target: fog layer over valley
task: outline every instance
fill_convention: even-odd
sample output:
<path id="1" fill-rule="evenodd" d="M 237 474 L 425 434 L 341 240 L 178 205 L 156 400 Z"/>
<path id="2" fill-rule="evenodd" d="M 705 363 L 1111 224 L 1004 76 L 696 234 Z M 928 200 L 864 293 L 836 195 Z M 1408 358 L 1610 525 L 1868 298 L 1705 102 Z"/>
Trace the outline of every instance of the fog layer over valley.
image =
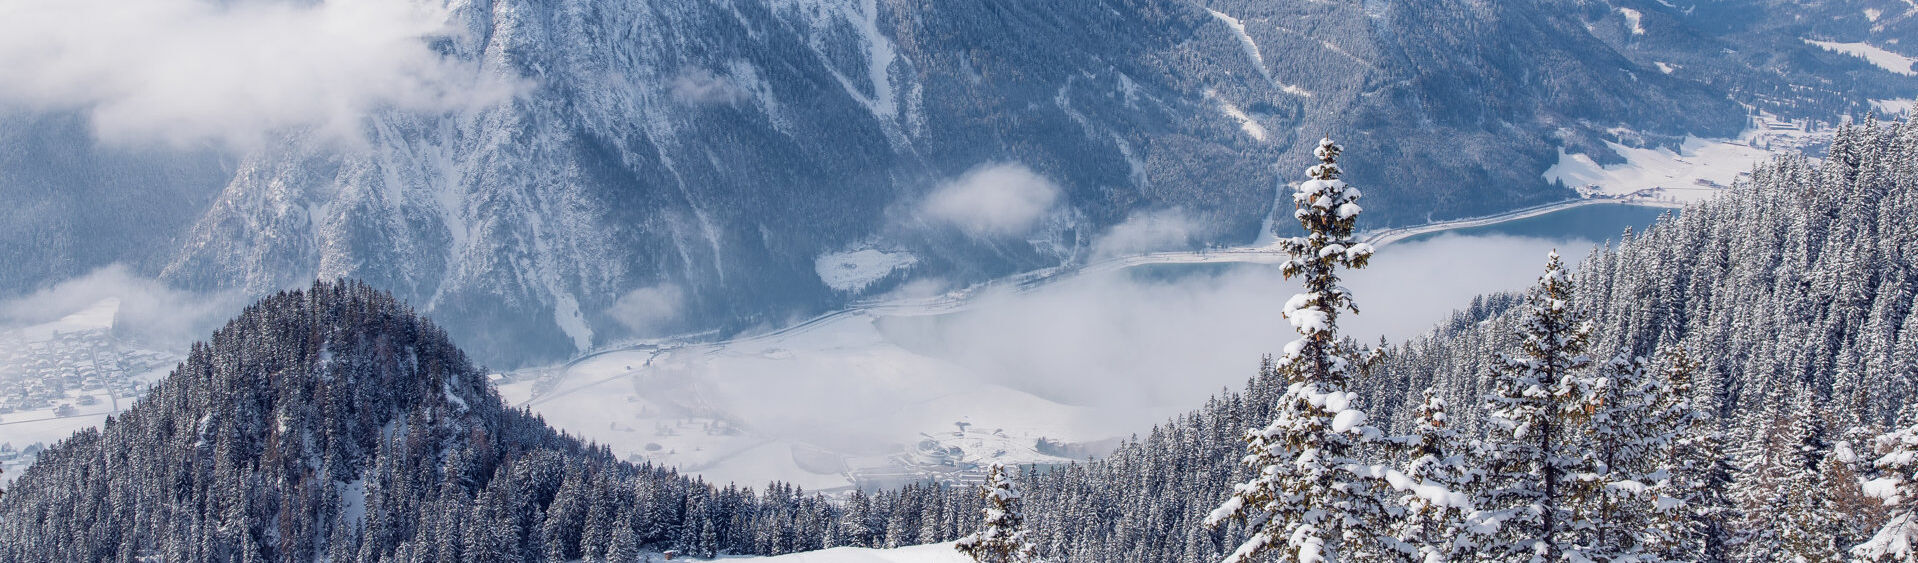
<path id="1" fill-rule="evenodd" d="M 701 334 L 662 340 L 640 349 L 597 356 L 575 364 L 515 371 L 499 381 L 504 396 L 541 414 L 558 427 L 611 446 L 618 456 L 681 467 L 716 482 L 760 483 L 779 478 L 814 488 L 887 485 L 947 472 L 959 477 L 984 461 L 1055 463 L 1090 456 L 1226 388 L 1237 387 L 1292 335 L 1280 314 L 1285 296 L 1297 289 L 1270 264 L 1155 264 L 1075 275 L 1028 292 L 1001 288 L 935 307 L 894 306 L 753 332 L 758 335 L 714 344 Z M 1481 293 L 1519 288 L 1531 279 L 1538 257 L 1554 247 L 1578 255 L 1594 243 L 1589 239 L 1650 221 L 1652 208 L 1598 207 L 1471 229 L 1463 236 L 1442 232 L 1383 247 L 1377 265 L 1348 279 L 1365 312 L 1346 321 L 1350 335 L 1398 341 L 1424 332 Z M 96 311 L 89 327 L 105 327 L 90 345 L 128 351 L 131 381 L 148 384 L 186 353 L 186 343 L 237 314 L 245 299 L 237 292 L 201 294 L 175 290 L 115 266 L 0 305 L 7 340 L 28 344 L 22 334 L 81 329 L 59 324 L 62 317 Z M 131 401 L 75 386 L 15 413 L 0 414 L 0 441 L 21 450 L 94 425 Z M 1096 244 L 1111 258 L 1184 243 L 1203 227 L 1174 211 L 1140 216 Z M 622 323 L 668 327 L 684 294 L 675 286 L 636 290 L 620 302 Z M 15 369 L 46 359 L 54 370 L 77 370 L 94 358 L 23 351 Z M 101 401 L 64 416 L 55 412 L 85 394 Z M 897 291 L 899 303 L 912 303 L 935 280 Z M 24 454 L 5 465 L 12 476 L 35 458 Z M 1024 205 L 1024 198 L 986 200 L 996 205 Z"/>
<path id="2" fill-rule="evenodd" d="M 715 344 L 669 343 L 602 355 L 563 368 L 516 371 L 501 387 L 509 401 L 530 406 L 550 423 L 612 447 L 617 456 L 674 465 L 717 481 L 763 482 L 779 478 L 815 488 L 891 484 L 954 472 L 993 461 L 1050 463 L 1083 458 L 1251 378 L 1262 355 L 1272 354 L 1295 336 L 1279 312 L 1297 284 L 1283 280 L 1275 266 L 1254 264 L 1161 264 L 1075 277 L 1028 292 L 1004 290 L 976 296 L 957 311 L 881 308 L 755 337 Z M 1594 241 L 1487 235 L 1443 236 L 1384 246 L 1370 269 L 1347 278 L 1363 312 L 1344 322 L 1347 332 L 1362 339 L 1399 341 L 1428 330 L 1479 294 L 1521 288 L 1535 277 L 1537 265 L 1550 249 L 1581 256 Z"/>

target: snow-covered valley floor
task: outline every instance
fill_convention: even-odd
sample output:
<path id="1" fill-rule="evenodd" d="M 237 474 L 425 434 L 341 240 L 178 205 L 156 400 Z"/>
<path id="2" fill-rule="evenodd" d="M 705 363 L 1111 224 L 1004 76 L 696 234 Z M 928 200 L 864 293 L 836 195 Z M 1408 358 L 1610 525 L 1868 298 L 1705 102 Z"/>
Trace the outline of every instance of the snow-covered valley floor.
<path id="1" fill-rule="evenodd" d="M 727 558 L 722 560 L 730 562 L 792 563 L 969 563 L 973 561 L 955 550 L 951 542 L 903 547 L 891 549 L 840 548 L 778 556 Z"/>
<path id="2" fill-rule="evenodd" d="M 1645 204 L 1681 205 L 1708 199 L 1751 171 L 1753 166 L 1768 159 L 1777 152 L 1806 149 L 1829 141 L 1832 130 L 1814 128 L 1810 123 L 1785 121 L 1763 115 L 1754 117 L 1752 126 L 1734 139 L 1686 138 L 1679 147 L 1635 147 L 1613 142 L 1606 143 L 1610 149 L 1625 159 L 1625 163 L 1600 165 L 1588 155 L 1560 153 L 1558 162 L 1544 173 L 1545 179 L 1561 181 L 1584 197 Z M 1621 135 L 1632 135 L 1630 131 L 1620 131 Z"/>
<path id="3" fill-rule="evenodd" d="M 1099 452 L 1252 377 L 1261 358 L 1295 337 L 1278 311 L 1295 288 L 1268 265 L 1173 262 L 1090 268 L 1024 292 L 1009 284 L 967 296 L 958 305 L 942 300 L 900 299 L 915 306 L 872 306 L 757 336 L 716 343 L 661 343 L 602 353 L 568 365 L 510 374 L 499 387 L 511 403 L 528 405 L 555 426 L 608 445 L 623 458 L 672 465 L 715 481 L 759 485 L 774 480 L 792 481 L 813 491 L 929 480 L 973 481 L 984 462 L 1061 463 Z M 1443 236 L 1384 247 L 1371 268 L 1348 278 L 1364 313 L 1342 323 L 1355 334 L 1400 339 L 1425 330 L 1479 293 L 1521 287 L 1534 278 L 1547 250 L 1558 247 L 1579 255 L 1592 241 Z"/>

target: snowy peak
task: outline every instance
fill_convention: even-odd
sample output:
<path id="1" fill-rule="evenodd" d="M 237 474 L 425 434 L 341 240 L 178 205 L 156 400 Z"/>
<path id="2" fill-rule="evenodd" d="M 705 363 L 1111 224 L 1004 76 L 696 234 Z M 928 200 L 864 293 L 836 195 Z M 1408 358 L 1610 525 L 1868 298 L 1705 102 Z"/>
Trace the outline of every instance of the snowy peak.
<path id="1" fill-rule="evenodd" d="M 187 173 L 155 192 L 198 194 L 169 200 L 166 217 L 131 227 L 145 243 L 132 248 L 86 237 L 81 206 L 49 203 L 59 218 L 20 217 L 11 241 L 50 237 L 60 244 L 19 244 L 19 288 L 116 261 L 130 261 L 178 286 L 267 292 L 347 275 L 387 289 L 448 321 L 456 337 L 502 367 L 558 359 L 616 342 L 788 322 L 919 279 L 959 286 L 1084 260 L 1129 220 L 1176 208 L 1210 229 L 1194 244 L 1253 240 L 1282 201 L 1280 173 L 1309 161 L 1310 142 L 1335 131 L 1371 148 L 1354 163 L 1381 226 L 1471 216 L 1576 196 L 1543 179 L 1562 151 L 1614 165 L 1616 130 L 1640 131 L 1650 142 L 1736 136 L 1749 105 L 1781 115 L 1824 115 L 1907 97 L 1910 76 L 1857 74 L 1854 58 L 1810 45 L 1767 4 L 1756 22 L 1723 29 L 1706 25 L 1734 10 L 1716 3 L 1685 9 L 1637 1 L 1512 3 L 1386 0 L 1351 3 L 1152 0 L 1135 6 L 1006 5 L 970 0 L 919 4 L 874 0 L 802 0 L 610 4 L 580 0 L 449 2 L 450 25 L 428 45 L 511 94 L 489 103 L 433 109 L 381 108 L 355 123 L 357 143 L 320 130 L 287 131 L 213 169 L 212 181 Z M 1056 201 L 1028 233 L 982 236 L 923 215 L 929 194 L 977 169 L 1019 166 L 1058 188 Z M 911 268 L 843 277 L 820 261 L 872 248 L 914 257 Z M 39 165 L 0 179 L 8 193 L 58 202 L 39 179 L 64 173 Z M 0 128 L 0 144 L 21 145 L 54 125 L 29 120 L 24 128 Z M 647 295 L 675 295 L 641 313 L 627 306 Z M 1895 51 L 1895 26 L 1864 39 Z M 1845 80 L 1868 87 L 1864 97 L 1836 91 Z M 1814 53 L 1811 59 L 1767 56 L 1781 49 Z M 1902 12 L 1876 4 L 1883 24 Z M 1821 40 L 1854 41 L 1836 28 Z M 162 159 L 128 159 L 134 169 Z"/>

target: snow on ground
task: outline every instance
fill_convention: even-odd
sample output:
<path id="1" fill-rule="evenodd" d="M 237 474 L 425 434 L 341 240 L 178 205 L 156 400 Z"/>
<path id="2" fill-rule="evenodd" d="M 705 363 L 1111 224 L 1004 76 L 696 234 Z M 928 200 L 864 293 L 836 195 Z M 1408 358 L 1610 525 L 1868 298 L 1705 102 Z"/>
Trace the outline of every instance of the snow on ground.
<path id="1" fill-rule="evenodd" d="M 102 397 L 93 405 L 82 405 L 68 401 L 60 403 L 73 410 L 63 414 L 55 407 L 11 412 L 0 416 L 0 446 L 10 446 L 12 451 L 18 452 L 34 444 L 50 446 L 83 429 L 102 425 L 107 417 L 131 405 L 134 400 L 123 397 L 110 397 L 103 393 L 93 392 L 96 397 Z M 19 458 L 0 459 L 0 485 L 11 482 L 34 460 L 23 456 Z M 134 379 L 148 385 L 158 381 L 173 370 L 170 365 L 135 375 Z"/>
<path id="2" fill-rule="evenodd" d="M 849 315 L 780 336 L 658 350 L 639 350 L 601 355 L 564 369 L 554 390 L 530 403 L 548 422 L 606 444 L 624 458 L 676 466 L 715 481 L 756 485 L 783 479 L 817 491 L 860 483 L 889 484 L 964 473 L 970 466 L 995 460 L 1013 463 L 1066 462 L 1033 449 L 1040 437 L 1074 442 L 1098 428 L 1084 410 L 990 382 L 947 360 L 906 350 L 887 335 L 875 316 Z M 530 397 L 537 378 L 521 378 L 501 387 L 507 397 Z M 970 423 L 961 435 L 958 422 Z"/>
<path id="3" fill-rule="evenodd" d="M 1748 130 L 1736 139 L 1708 139 L 1688 137 L 1676 152 L 1666 147 L 1636 148 L 1608 141 L 1607 146 L 1626 159 L 1627 163 L 1601 166 L 1585 154 L 1567 154 L 1561 148 L 1558 162 L 1542 174 L 1548 180 L 1560 180 L 1586 198 L 1599 197 L 1649 203 L 1683 204 L 1708 199 L 1778 151 L 1795 150 L 1829 137 L 1829 131 L 1806 131 L 1781 123 L 1761 121 L 1760 126 Z"/>
<path id="4" fill-rule="evenodd" d="M 1636 10 L 1629 8 L 1620 7 L 1618 10 L 1627 22 L 1629 28 L 1634 35 L 1645 35 L 1646 31 L 1642 24 L 1642 13 Z"/>
<path id="5" fill-rule="evenodd" d="M 1871 100 L 1871 104 L 1874 110 L 1890 116 L 1902 114 L 1912 113 L 1915 108 L 1918 108 L 1918 99 L 1894 99 L 1890 100 Z"/>
<path id="6" fill-rule="evenodd" d="M 1303 97 L 1312 97 L 1310 92 L 1296 85 L 1285 84 L 1279 81 L 1272 76 L 1264 61 L 1259 47 L 1247 32 L 1243 21 L 1219 11 L 1207 9 L 1211 14 L 1223 23 L 1236 34 L 1248 56 L 1265 79 L 1286 93 Z"/>
<path id="7" fill-rule="evenodd" d="M 760 561 L 766 563 L 972 563 L 971 559 L 964 556 L 955 549 L 952 542 L 888 549 L 837 548 L 776 556 L 721 558 L 726 561 Z"/>
<path id="8" fill-rule="evenodd" d="M 823 254 L 815 259 L 815 271 L 823 282 L 836 291 L 849 292 L 858 292 L 899 269 L 909 267 L 917 263 L 919 258 L 908 252 L 889 252 L 873 249 L 864 249 L 855 251 Z"/>
<path id="9" fill-rule="evenodd" d="M 1207 9 L 1213 16 L 1222 22 L 1236 34 L 1249 57 L 1264 76 L 1269 80 L 1270 78 L 1269 72 L 1266 68 L 1261 52 L 1257 44 L 1248 34 L 1245 26 L 1241 20 L 1216 10 Z"/>
<path id="10" fill-rule="evenodd" d="M 1252 115 L 1248 114 L 1238 107 L 1209 89 L 1205 94 L 1219 104 L 1222 112 L 1239 123 L 1242 130 L 1256 141 L 1264 142 L 1268 136 L 1267 130 Z"/>
<path id="11" fill-rule="evenodd" d="M 711 480 L 759 486 L 771 480 L 792 481 L 810 490 L 891 486 L 930 479 L 973 482 L 986 462 L 1059 463 L 1102 453 L 1122 439 L 1199 405 L 1223 389 L 1240 387 L 1261 357 L 1296 337 L 1279 317 L 1285 297 L 1297 289 L 1270 264 L 1214 263 L 1208 258 L 1239 258 L 1231 252 L 1194 253 L 1161 264 L 1135 257 L 1092 265 L 1031 290 L 1007 283 L 960 298 L 897 299 L 827 316 L 771 333 L 723 342 L 664 342 L 596 355 L 569 365 L 514 373 L 500 389 L 511 403 L 528 405 L 556 427 L 607 445 L 621 458 L 670 465 Z M 1547 250 L 1590 247 L 1588 242 L 1500 237 L 1441 237 L 1383 247 L 1371 267 L 1347 278 L 1367 312 L 1340 323 L 1362 340 L 1400 339 L 1422 332 L 1481 292 L 1520 288 L 1531 281 Z M 1400 280 L 1415 278 L 1422 282 L 1408 289 Z"/>
<path id="12" fill-rule="evenodd" d="M 18 365 L 0 365 L 0 382 L 12 378 L 15 382 L 40 377 L 26 370 L 31 362 L 53 362 L 50 367 L 33 368 L 62 375 L 84 370 L 90 373 L 112 372 L 116 383 L 121 378 L 142 389 L 166 376 L 174 367 L 177 356 L 148 350 L 128 349 L 114 343 L 110 335 L 121 307 L 120 298 L 106 298 L 54 321 L 0 331 L 0 357 L 11 357 Z M 75 384 L 35 407 L 17 409 L 0 401 L 0 446 L 0 483 L 10 482 L 36 458 L 24 451 L 34 445 L 49 446 L 81 430 L 102 424 L 107 416 L 132 405 L 133 399 L 107 386 L 83 388 Z M 96 345 L 113 347 L 114 353 L 104 354 L 93 351 Z M 47 346 L 42 352 L 19 352 Z M 84 353 L 67 351 L 73 348 L 90 350 Z"/>
<path id="13" fill-rule="evenodd" d="M 30 342 L 50 340 L 56 333 L 75 332 L 97 329 L 112 329 L 121 303 L 118 298 L 105 298 L 84 309 L 51 322 L 20 328 L 17 338 Z"/>
<path id="14" fill-rule="evenodd" d="M 1908 76 L 1918 75 L 1918 71 L 1914 71 L 1913 65 L 1918 59 L 1897 53 L 1863 42 L 1845 43 L 1805 39 L 1806 43 L 1818 46 L 1829 51 L 1847 54 L 1863 59 L 1890 72 Z"/>

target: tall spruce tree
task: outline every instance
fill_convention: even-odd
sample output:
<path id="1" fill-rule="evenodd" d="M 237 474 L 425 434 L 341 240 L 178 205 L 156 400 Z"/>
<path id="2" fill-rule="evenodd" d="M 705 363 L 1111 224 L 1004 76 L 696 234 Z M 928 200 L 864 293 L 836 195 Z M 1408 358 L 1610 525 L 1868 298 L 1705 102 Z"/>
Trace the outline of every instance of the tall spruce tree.
<path id="1" fill-rule="evenodd" d="M 1378 437 L 1348 386 L 1367 354 L 1337 337 L 1337 320 L 1341 311 L 1356 311 L 1349 291 L 1339 284 L 1339 268 L 1363 268 L 1373 253 L 1371 245 L 1353 239 L 1354 226 L 1360 213 L 1360 191 L 1340 180 L 1339 146 L 1325 138 L 1314 152 L 1321 162 L 1307 169 L 1309 179 L 1298 184 L 1294 194 L 1295 216 L 1308 234 L 1280 241 L 1291 257 L 1282 268 L 1286 278 L 1302 277 L 1305 292 L 1292 296 L 1283 313 L 1302 338 L 1287 345 L 1275 366 L 1287 385 L 1271 424 L 1246 432 L 1248 454 L 1241 461 L 1254 475 L 1248 482 L 1235 485 L 1233 496 L 1209 514 L 1205 524 L 1213 528 L 1230 521 L 1245 521 L 1255 532 L 1224 560 L 1228 563 L 1242 562 L 1276 549 L 1287 559 L 1305 562 L 1336 561 L 1385 550 L 1387 511 L 1382 469 L 1355 458 L 1363 444 Z"/>
<path id="2" fill-rule="evenodd" d="M 1486 553 L 1494 559 L 1509 561 L 1557 561 L 1577 545 L 1579 533 L 1590 525 L 1583 516 L 1573 510 L 1578 476 L 1591 470 L 1591 457 L 1578 438 L 1589 414 L 1591 389 L 1579 371 L 1591 362 L 1584 353 L 1592 328 L 1573 304 L 1573 282 L 1556 252 L 1550 253 L 1546 270 L 1527 296 L 1525 313 L 1518 330 L 1523 341 L 1519 353 L 1498 355 L 1498 372 L 1485 406 L 1494 427 L 1489 440 L 1492 444 L 1491 477 L 1483 499 L 1488 518 L 1499 523 L 1499 535 L 1486 546 Z"/>
<path id="3" fill-rule="evenodd" d="M 990 467 L 987 482 L 982 486 L 981 494 L 985 502 L 981 529 L 956 541 L 954 548 L 981 563 L 1024 563 L 1036 561 L 1036 546 L 1031 542 L 1025 529 L 1021 494 L 1005 466 L 995 461 Z"/>

